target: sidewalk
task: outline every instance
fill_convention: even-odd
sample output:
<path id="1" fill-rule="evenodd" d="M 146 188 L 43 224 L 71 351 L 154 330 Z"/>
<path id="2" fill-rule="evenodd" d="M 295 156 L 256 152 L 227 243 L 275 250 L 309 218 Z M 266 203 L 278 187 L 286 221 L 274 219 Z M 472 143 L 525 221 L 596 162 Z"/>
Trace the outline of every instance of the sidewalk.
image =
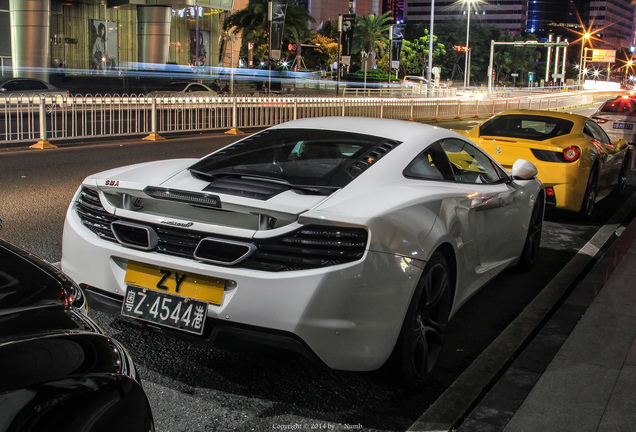
<path id="1" fill-rule="evenodd" d="M 596 265 L 578 285 L 557 311 L 459 427 L 457 432 L 508 432 L 613 431 L 636 431 L 636 220 L 634 220 L 607 251 Z"/>

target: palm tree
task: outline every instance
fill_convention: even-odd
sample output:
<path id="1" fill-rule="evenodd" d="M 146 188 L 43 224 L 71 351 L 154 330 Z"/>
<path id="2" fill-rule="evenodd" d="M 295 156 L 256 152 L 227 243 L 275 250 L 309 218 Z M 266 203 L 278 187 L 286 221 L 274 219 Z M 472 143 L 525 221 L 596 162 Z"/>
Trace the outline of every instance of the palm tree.
<path id="1" fill-rule="evenodd" d="M 293 28 L 288 28 L 286 32 L 290 42 L 291 43 L 296 45 L 296 58 L 294 61 L 294 66 L 298 69 L 302 69 L 306 68 L 302 55 L 302 44 L 310 40 L 316 36 L 316 33 L 308 28 L 304 29 L 297 27 L 291 27 Z"/>
<path id="2" fill-rule="evenodd" d="M 363 16 L 358 16 L 354 32 L 354 51 L 364 51 L 369 52 L 376 51 L 383 52 L 388 42 L 390 23 L 393 19 L 390 15 L 391 10 L 380 16 L 373 14 L 366 14 Z"/>
<path id="3" fill-rule="evenodd" d="M 253 42 L 257 45 L 263 44 L 267 45 L 267 35 L 269 30 L 268 11 L 268 0 L 250 0 L 247 7 L 232 14 L 224 22 L 223 27 L 225 31 L 231 30 L 231 33 L 237 34 L 241 33 L 243 46 L 248 42 Z M 315 22 L 315 19 L 311 16 L 306 8 L 298 6 L 288 3 L 285 20 L 285 29 L 289 32 L 296 28 L 299 31 L 308 30 L 309 22 Z"/>

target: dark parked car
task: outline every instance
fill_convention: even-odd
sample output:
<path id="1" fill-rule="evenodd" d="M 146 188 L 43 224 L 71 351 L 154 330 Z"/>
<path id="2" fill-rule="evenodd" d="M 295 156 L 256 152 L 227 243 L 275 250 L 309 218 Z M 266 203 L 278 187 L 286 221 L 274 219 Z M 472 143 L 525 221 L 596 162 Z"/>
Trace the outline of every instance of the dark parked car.
<path id="1" fill-rule="evenodd" d="M 78 286 L 54 267 L 10 243 L 0 240 L 0 431 L 44 432 L 49 431 L 82 432 L 131 431 L 140 432 L 155 431 L 149 403 L 132 360 L 123 346 L 115 340 L 104 335 L 98 327 L 86 314 L 86 299 Z"/>
<path id="2" fill-rule="evenodd" d="M 4 79 L 0 79 L 0 95 L 10 95 L 14 97 L 17 97 L 21 95 L 29 97 L 32 96 L 40 96 L 49 95 L 53 97 L 66 97 L 70 95 L 68 90 L 59 88 L 51 84 L 41 80 L 32 78 L 6 78 Z"/>
<path id="3" fill-rule="evenodd" d="M 217 96 L 217 92 L 205 84 L 193 82 L 173 82 L 157 90 L 150 92 L 149 95 L 174 95 L 183 94 L 189 97 L 213 97 Z"/>
<path id="4" fill-rule="evenodd" d="M 70 103 L 70 93 L 68 90 L 59 88 L 51 84 L 41 80 L 32 78 L 5 78 L 0 80 L 0 112 L 7 109 L 11 111 L 19 110 L 21 106 L 26 106 L 31 103 L 38 105 L 44 104 L 46 108 L 46 113 L 51 113 L 55 107 L 61 107 Z"/>

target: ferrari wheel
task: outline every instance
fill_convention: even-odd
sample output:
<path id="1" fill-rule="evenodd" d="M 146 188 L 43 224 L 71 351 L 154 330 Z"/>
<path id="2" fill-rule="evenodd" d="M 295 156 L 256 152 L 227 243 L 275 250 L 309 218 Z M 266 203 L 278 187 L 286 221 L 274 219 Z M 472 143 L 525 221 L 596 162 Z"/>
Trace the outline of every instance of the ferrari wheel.
<path id="1" fill-rule="evenodd" d="M 622 163 L 621 168 L 619 173 L 618 182 L 615 190 L 618 194 L 622 194 L 624 192 L 626 185 L 629 166 L 629 156 L 626 156 Z"/>
<path id="2" fill-rule="evenodd" d="M 587 185 L 581 208 L 578 214 L 580 220 L 584 221 L 590 219 L 592 215 L 595 206 L 597 182 L 596 175 L 596 168 L 593 168 L 588 179 Z"/>
<path id="3" fill-rule="evenodd" d="M 517 268 L 523 271 L 529 271 L 533 266 L 538 255 L 542 231 L 542 226 L 544 210 L 544 200 L 542 194 L 536 201 L 533 208 L 529 224 L 526 240 L 521 255 L 517 264 Z"/>
<path id="4" fill-rule="evenodd" d="M 428 378 L 442 350 L 451 306 L 451 281 L 447 264 L 444 258 L 440 253 L 436 252 L 428 263 L 416 289 L 408 309 L 394 353 L 406 384 L 412 386 L 422 383 Z"/>

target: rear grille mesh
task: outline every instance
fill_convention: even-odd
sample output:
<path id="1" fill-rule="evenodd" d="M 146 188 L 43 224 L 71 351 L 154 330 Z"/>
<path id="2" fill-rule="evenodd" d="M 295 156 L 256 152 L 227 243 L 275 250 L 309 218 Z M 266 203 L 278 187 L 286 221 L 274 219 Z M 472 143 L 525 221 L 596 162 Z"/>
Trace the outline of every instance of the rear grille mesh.
<path id="1" fill-rule="evenodd" d="M 76 210 L 83 224 L 89 229 L 99 236 L 105 239 L 116 242 L 117 241 L 111 229 L 110 223 L 118 219 L 115 216 L 107 212 L 102 205 L 99 196 L 97 192 L 83 187 L 77 202 Z"/>
<path id="2" fill-rule="evenodd" d="M 315 225 L 304 227 L 280 237 L 261 239 L 251 241 L 256 247 L 256 252 L 247 259 L 234 266 L 268 271 L 287 271 L 326 267 L 354 261 L 361 259 L 365 251 L 368 235 L 366 230 L 359 228 L 347 228 Z M 202 239 L 211 236 L 207 233 L 194 231 L 177 227 L 145 223 L 134 221 L 138 225 L 145 225 L 156 232 L 158 239 L 157 252 L 189 259 L 193 259 L 195 249 Z M 107 212 L 101 204 L 98 193 L 87 188 L 83 188 L 75 210 L 85 226 L 103 239 L 118 242 L 111 230 L 110 223 L 116 220 L 134 222 L 126 219 L 119 218 Z M 222 236 L 213 236 L 224 239 L 245 242 L 245 239 Z"/>

